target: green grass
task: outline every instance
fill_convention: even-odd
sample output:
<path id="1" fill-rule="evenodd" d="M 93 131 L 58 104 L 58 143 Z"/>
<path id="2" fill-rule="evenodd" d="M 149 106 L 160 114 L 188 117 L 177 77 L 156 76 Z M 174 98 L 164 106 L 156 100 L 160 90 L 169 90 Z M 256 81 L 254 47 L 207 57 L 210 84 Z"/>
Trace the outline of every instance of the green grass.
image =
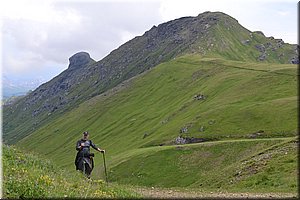
<path id="1" fill-rule="evenodd" d="M 161 147 L 155 150 L 151 148 L 143 153 L 128 157 L 119 164 L 111 168 L 110 173 L 111 179 L 120 183 L 137 185 L 151 187 L 157 187 L 170 188 L 175 187 L 192 189 L 197 188 L 204 191 L 250 192 L 291 192 L 296 193 L 298 188 L 297 177 L 297 144 L 295 139 L 269 139 L 267 140 L 262 140 L 215 142 L 192 145 L 188 145 L 172 147 Z"/>
<path id="2" fill-rule="evenodd" d="M 107 150 L 107 160 L 109 168 L 125 162 L 124 169 L 118 167 L 112 180 L 120 181 L 129 179 L 121 170 L 127 169 L 129 164 L 134 170 L 137 166 L 133 164 L 142 160 L 140 152 L 144 152 L 145 147 L 159 148 L 158 144 L 172 144 L 182 127 L 188 126 L 188 133 L 182 134 L 184 136 L 204 138 L 214 140 L 250 139 L 253 133 L 263 130 L 263 134 L 258 138 L 292 137 L 297 135 L 297 71 L 296 65 L 282 64 L 258 63 L 225 60 L 218 58 L 205 58 L 195 55 L 187 55 L 162 64 L 142 74 L 107 92 L 91 99 L 36 130 L 29 136 L 20 141 L 17 145 L 25 149 L 45 155 L 59 165 L 65 167 L 70 170 L 74 169 L 75 146 L 76 142 L 86 130 L 90 132 L 90 139 L 99 146 Z M 180 154 L 176 151 L 171 151 L 156 157 L 150 157 L 150 166 L 156 166 L 164 158 L 170 157 L 170 162 L 175 161 Z M 101 155 L 96 154 L 95 161 L 96 167 L 93 173 L 93 177 L 100 177 L 103 172 Z M 172 178 L 175 173 L 165 178 L 163 186 L 175 186 L 176 182 Z M 153 173 L 144 185 L 159 184 L 155 179 L 162 175 Z M 181 183 L 176 186 L 194 185 L 196 187 L 198 183 L 194 178 Z M 210 182 L 221 177 L 208 178 L 215 173 L 202 174 L 198 176 Z M 235 149 L 225 154 L 231 154 L 251 148 L 251 142 L 244 145 L 242 149 Z M 207 98 L 201 102 L 192 98 L 197 94 L 204 94 Z M 132 155 L 136 155 L 138 160 L 131 165 L 126 159 Z M 186 171 L 201 171 L 202 169 L 190 168 L 188 164 Z M 265 142 L 264 148 L 268 147 L 273 142 Z M 254 145 L 252 153 L 261 148 Z M 130 183 L 139 183 L 137 179 L 133 179 Z M 203 126 L 204 132 L 198 131 Z M 217 183 L 210 187 L 217 188 Z M 194 149 L 189 153 L 193 155 Z M 212 162 L 218 158 L 212 158 Z"/>
<path id="3" fill-rule="evenodd" d="M 250 134 L 263 129 L 266 137 L 281 134 L 286 137 L 296 135 L 297 119 L 297 102 L 296 67 L 291 65 L 264 64 L 233 62 L 229 62 L 222 60 L 202 60 L 197 56 L 186 56 L 158 66 L 147 73 L 129 82 L 125 88 L 114 95 L 98 96 L 82 104 L 77 108 L 41 128 L 19 143 L 29 149 L 38 150 L 37 143 L 45 145 L 44 155 L 48 152 L 57 152 L 72 148 L 83 131 L 87 130 L 91 131 L 91 138 L 97 143 L 108 149 L 111 154 L 119 153 L 125 150 L 144 146 L 155 145 L 173 140 L 179 135 L 180 128 L 186 125 L 190 126 L 188 134 L 192 136 L 218 138 L 246 138 Z M 194 95 L 201 93 L 206 95 L 207 99 L 203 101 L 197 101 L 193 99 Z M 201 126 L 207 127 L 204 132 L 198 132 Z M 207 122 L 212 120 L 216 123 L 211 125 Z M 284 74 L 274 73 L 278 71 Z M 145 132 L 147 137 L 143 139 Z M 57 148 L 63 144 L 63 148 Z M 46 140 L 51 137 L 51 141 Z M 282 121 L 286 123 L 278 123 Z"/>
<path id="4" fill-rule="evenodd" d="M 12 146 L 3 146 L 3 159 L 2 157 L 3 165 L 3 198 L 60 198 L 64 197 L 73 198 L 135 198 L 139 195 L 128 191 L 121 187 L 113 185 L 107 186 L 103 180 L 88 180 L 80 172 L 71 172 L 67 170 L 63 170 L 55 165 L 50 161 L 29 153 L 25 153 Z"/>

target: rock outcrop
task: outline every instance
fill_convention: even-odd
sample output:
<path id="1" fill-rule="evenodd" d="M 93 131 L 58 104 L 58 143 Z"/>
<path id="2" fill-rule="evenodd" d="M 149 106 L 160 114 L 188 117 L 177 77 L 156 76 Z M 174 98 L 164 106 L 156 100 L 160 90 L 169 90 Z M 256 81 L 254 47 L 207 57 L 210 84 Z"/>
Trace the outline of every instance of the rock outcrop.
<path id="1" fill-rule="evenodd" d="M 81 67 L 83 67 L 87 65 L 92 62 L 96 62 L 90 57 L 89 53 L 85 52 L 80 52 L 75 54 L 69 58 L 69 68 L 71 69 Z"/>

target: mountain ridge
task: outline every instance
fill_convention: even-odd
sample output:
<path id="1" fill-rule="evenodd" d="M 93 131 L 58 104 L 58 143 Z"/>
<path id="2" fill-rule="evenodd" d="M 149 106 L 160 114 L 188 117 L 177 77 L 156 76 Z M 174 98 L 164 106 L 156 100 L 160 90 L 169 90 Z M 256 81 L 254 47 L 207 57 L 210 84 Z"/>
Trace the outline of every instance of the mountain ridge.
<path id="1" fill-rule="evenodd" d="M 15 104 L 4 108 L 4 143 L 14 143 L 21 149 L 41 154 L 54 161 L 57 166 L 74 171 L 75 145 L 85 130 L 90 133 L 90 139 L 99 147 L 105 149 L 109 181 L 117 183 L 150 187 L 177 188 L 184 190 L 194 189 L 203 192 L 232 192 L 236 193 L 245 192 L 275 192 L 279 194 L 287 192 L 296 197 L 298 183 L 296 179 L 298 166 L 297 151 L 299 143 L 297 135 L 297 82 L 299 74 L 297 67 L 298 57 L 297 45 L 285 44 L 282 40 L 264 36 L 262 32 L 252 32 L 239 25 L 237 20 L 225 14 L 208 12 L 194 17 L 184 17 L 153 27 L 143 35 L 137 37 L 122 45 L 100 61 L 96 62 L 84 51 L 71 57 L 68 69 Z M 95 167 L 91 177 L 104 178 L 103 158 L 98 154 L 94 157 Z"/>
<path id="2" fill-rule="evenodd" d="M 4 107 L 3 134 L 5 143 L 14 143 L 26 136 L 32 131 L 49 122 L 57 116 L 77 106 L 81 103 L 114 87 L 126 80 L 150 69 L 159 64 L 170 60 L 176 57 L 187 53 L 198 54 L 204 57 L 221 57 L 235 60 L 290 63 L 292 59 L 297 64 L 297 46 L 283 43 L 283 41 L 265 37 L 261 33 L 251 32 L 238 24 L 237 20 L 223 13 L 217 12 L 206 12 L 194 17 L 184 17 L 166 22 L 157 26 L 153 26 L 150 30 L 145 32 L 142 36 L 138 36 L 122 45 L 118 48 L 114 50 L 107 56 L 101 60 L 96 62 L 89 57 L 88 53 L 82 52 L 78 54 L 88 59 L 83 59 L 83 63 L 75 61 L 73 55 L 70 59 L 70 63 L 69 68 L 48 82 L 42 85 L 28 95 L 12 105 Z"/>

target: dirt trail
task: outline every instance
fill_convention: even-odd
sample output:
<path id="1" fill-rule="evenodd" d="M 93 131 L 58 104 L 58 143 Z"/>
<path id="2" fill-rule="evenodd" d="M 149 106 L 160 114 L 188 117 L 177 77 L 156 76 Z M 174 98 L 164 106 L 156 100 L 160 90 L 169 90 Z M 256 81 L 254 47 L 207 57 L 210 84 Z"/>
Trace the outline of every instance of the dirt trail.
<path id="1" fill-rule="evenodd" d="M 289 193 L 238 193 L 216 192 L 210 192 L 190 191 L 186 190 L 184 191 L 180 190 L 168 189 L 155 188 L 151 187 L 153 188 L 134 188 L 133 190 L 138 193 L 142 195 L 145 198 L 168 198 L 172 199 L 177 198 L 222 198 L 220 199 L 228 198 L 232 199 L 233 198 L 240 198 L 238 199 L 245 198 L 245 199 L 252 198 L 262 199 L 261 198 L 267 199 L 280 198 L 293 198 L 297 199 L 298 195 L 297 194 Z"/>

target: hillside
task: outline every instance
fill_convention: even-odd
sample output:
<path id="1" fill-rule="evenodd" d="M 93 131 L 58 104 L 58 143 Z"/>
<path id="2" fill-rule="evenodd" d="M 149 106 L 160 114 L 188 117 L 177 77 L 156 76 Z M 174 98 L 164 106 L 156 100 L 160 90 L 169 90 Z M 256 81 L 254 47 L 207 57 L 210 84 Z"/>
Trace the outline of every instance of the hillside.
<path id="1" fill-rule="evenodd" d="M 75 142 L 80 138 L 83 131 L 88 130 L 94 142 L 107 150 L 108 164 L 112 174 L 111 181 L 150 186 L 151 184 L 163 187 L 181 187 L 190 186 L 197 187 L 198 179 L 205 179 L 211 184 L 218 174 L 214 172 L 221 170 L 212 171 L 216 176 L 206 173 L 201 173 L 207 166 L 198 166 L 199 174 L 195 174 L 195 179 L 176 181 L 172 179 L 177 168 L 173 169 L 168 174 L 168 167 L 159 170 L 154 163 L 160 163 L 169 167 L 168 163 L 163 164 L 165 159 L 177 166 L 182 162 L 178 159 L 182 152 L 177 155 L 175 146 L 178 138 L 195 138 L 199 141 L 226 141 L 237 140 L 236 147 L 228 143 L 221 156 L 217 154 L 210 158 L 212 163 L 217 159 L 233 160 L 233 164 L 227 167 L 226 162 L 219 166 L 231 173 L 230 178 L 237 166 L 241 165 L 242 160 L 274 146 L 283 140 L 290 139 L 297 136 L 297 70 L 295 65 L 248 63 L 201 57 L 194 55 L 187 55 L 162 64 L 139 76 L 124 83 L 102 95 L 93 98 L 47 125 L 41 128 L 19 142 L 19 146 L 41 153 L 54 160 L 59 165 L 72 169 L 75 151 L 68 151 L 74 148 Z M 295 163 L 296 147 L 291 150 L 292 163 L 287 174 L 281 173 L 278 177 L 288 177 L 287 182 L 293 186 L 281 189 L 285 192 L 295 187 L 293 178 L 296 172 L 293 167 Z M 149 175 L 141 173 L 147 177 L 145 182 L 137 178 L 142 160 L 154 169 Z M 202 149 L 201 145 L 187 152 L 192 155 Z M 266 185 L 265 190 L 277 190 L 279 186 Z M 192 165 L 185 165 L 186 173 L 193 171 Z M 198 100 L 195 95 L 203 94 L 206 98 Z M 234 157 L 233 151 L 240 152 L 243 156 Z M 217 185 L 212 185 L 205 189 L 217 190 Z M 247 183 L 239 183 L 239 189 L 245 188 Z M 162 172 L 166 175 L 165 179 L 159 179 Z M 165 148 L 160 146 L 173 149 L 169 151 L 160 151 Z M 262 174 L 266 175 L 265 168 L 260 168 Z M 100 168 L 96 168 L 94 173 L 99 173 Z M 262 175 L 258 175 L 254 180 L 260 179 Z M 187 132 L 181 132 L 183 128 L 187 128 Z M 135 172 L 127 173 L 130 168 Z M 253 186 L 253 192 L 258 188 Z M 98 163 L 102 161 L 95 159 Z"/>
<path id="2" fill-rule="evenodd" d="M 290 139 L 238 141 L 214 142 L 176 147 L 160 147 L 148 148 L 144 151 L 130 151 L 122 163 L 109 170 L 110 180 L 117 180 L 122 183 L 130 184 L 149 185 L 152 189 L 133 187 L 129 190 L 122 186 L 111 184 L 108 188 L 102 179 L 87 180 L 79 173 L 60 168 L 51 162 L 37 155 L 23 152 L 11 146 L 3 146 L 3 154 L 2 158 L 4 173 L 2 198 L 62 198 L 135 198 L 139 197 L 154 198 L 198 198 L 217 197 L 221 198 L 228 197 L 243 197 L 264 198 L 268 197 L 287 198 L 296 197 L 297 185 L 296 173 L 297 165 L 297 140 L 290 138 Z M 162 189 L 162 186 L 170 188 L 176 181 L 182 186 L 186 186 L 185 189 L 177 187 L 166 190 Z M 193 169 L 192 173 L 186 169 Z M 223 154 L 226 150 L 225 156 L 219 156 Z M 250 149 L 245 152 L 245 147 Z M 202 170 L 198 171 L 199 165 Z M 209 173 L 210 178 L 206 179 Z M 180 160 L 176 164 L 175 160 Z M 156 162 L 159 158 L 160 163 Z"/>
<path id="3" fill-rule="evenodd" d="M 81 132 L 89 130 L 94 141 L 108 149 L 111 154 L 116 154 L 129 149 L 168 144 L 174 144 L 175 139 L 179 136 L 201 138 L 208 140 L 213 140 L 247 138 L 286 137 L 297 135 L 297 104 L 296 65 L 291 65 L 247 63 L 217 59 L 203 59 L 199 56 L 192 55 L 182 57 L 160 65 L 148 72 L 126 82 L 102 95 L 95 97 L 43 127 L 34 132 L 29 136 L 18 143 L 28 149 L 40 151 L 39 145 L 47 149 L 42 151 L 46 155 L 51 152 L 53 156 L 62 154 L 67 149 L 73 149 L 77 138 L 81 137 Z M 203 94 L 205 99 L 196 100 L 193 96 Z M 73 152 L 68 156 L 73 157 Z M 64 148 L 58 148 L 63 144 Z M 185 128 L 186 132 L 180 131 Z"/>
<path id="4" fill-rule="evenodd" d="M 8 146 L 3 146 L 3 158 L 2 156 L 4 174 L 3 185 L 3 198 L 62 198 L 60 197 L 69 198 L 135 198 L 139 196 L 131 192 L 127 191 L 120 187 L 112 186 L 108 187 L 102 180 L 87 180 L 80 172 L 71 172 L 60 168 L 51 162 L 36 155 L 22 152 L 14 147 Z"/>
<path id="5" fill-rule="evenodd" d="M 153 27 L 143 35 L 134 38 L 110 53 L 107 57 L 97 62 L 90 57 L 88 53 L 82 52 L 76 54 L 70 58 L 70 63 L 69 68 L 47 83 L 42 85 L 34 91 L 14 104 L 3 107 L 3 135 L 5 143 L 13 144 L 25 137 L 44 125 L 51 123 L 56 118 L 73 109 L 81 103 L 114 87 L 126 80 L 150 69 L 161 63 L 166 62 L 176 57 L 188 54 L 196 54 L 205 57 L 213 57 L 239 61 L 270 63 L 298 63 L 298 53 L 297 46 L 284 43 L 282 40 L 271 37 L 265 37 L 262 32 L 252 32 L 243 27 L 233 18 L 223 13 L 217 12 L 206 12 L 194 17 L 185 17 L 170 21 Z"/>
<path id="6" fill-rule="evenodd" d="M 217 142 L 210 142 L 199 144 L 148 148 L 144 150 L 138 150 L 132 151 L 123 157 L 123 161 L 112 167 L 110 171 L 111 180 L 119 183 L 136 185 L 159 188 L 184 188 L 190 190 L 201 191 L 205 193 L 211 191 L 241 193 L 268 193 L 266 192 L 296 194 L 298 190 L 297 175 L 297 151 L 298 141 L 293 138 L 287 139 L 264 139 L 236 140 Z"/>
<path id="7" fill-rule="evenodd" d="M 137 37 L 123 45 L 102 60 L 97 62 L 90 58 L 89 53 L 81 52 L 71 57 L 69 68 L 61 74 L 17 102 L 4 108 L 3 119 L 4 142 L 9 144 L 14 143 L 21 149 L 38 153 L 53 161 L 56 165 L 71 171 L 75 169 L 74 164 L 76 141 L 82 137 L 82 132 L 89 131 L 91 140 L 100 147 L 105 149 L 110 182 L 149 188 L 168 188 L 213 193 L 217 192 L 290 193 L 286 196 L 295 196 L 298 187 L 297 176 L 298 127 L 297 118 L 297 80 L 299 75 L 297 70 L 298 52 L 295 45 L 285 44 L 282 40 L 266 37 L 260 32 L 252 32 L 239 25 L 238 21 L 225 14 L 207 12 L 195 17 L 185 17 L 168 22 L 152 28 L 142 36 Z M 96 155 L 95 161 L 96 167 L 92 174 L 92 179 L 98 179 L 103 172 L 101 156 Z"/>

